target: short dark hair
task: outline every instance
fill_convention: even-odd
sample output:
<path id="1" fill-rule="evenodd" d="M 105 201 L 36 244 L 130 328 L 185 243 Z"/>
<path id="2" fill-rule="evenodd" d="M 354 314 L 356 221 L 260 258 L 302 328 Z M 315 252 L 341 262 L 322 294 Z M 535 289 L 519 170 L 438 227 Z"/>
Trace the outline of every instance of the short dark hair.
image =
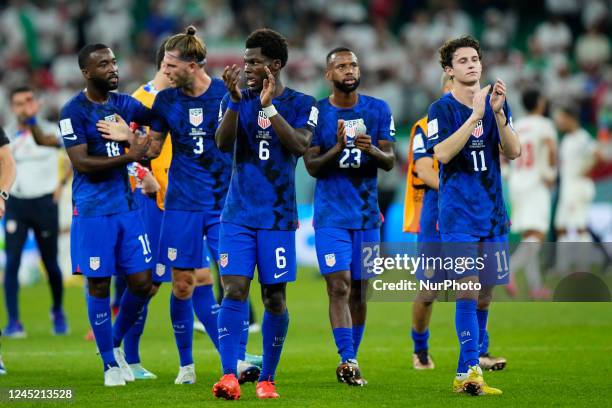
<path id="1" fill-rule="evenodd" d="M 334 54 L 342 52 L 349 52 L 354 53 L 354 51 L 347 47 L 341 46 L 333 49 L 327 54 L 326 59 L 326 63 L 328 66 L 331 62 L 331 59 Z"/>
<path id="2" fill-rule="evenodd" d="M 84 69 L 87 65 L 89 61 L 90 54 L 99 50 L 106 49 L 110 48 L 106 44 L 97 43 L 95 44 L 90 44 L 86 45 L 79 51 L 78 56 L 78 63 L 80 69 Z"/>
<path id="3" fill-rule="evenodd" d="M 165 55 L 165 47 L 167 42 L 169 38 L 167 38 L 162 41 L 156 53 L 156 65 L 158 72 L 161 67 L 161 65 Z"/>
<path id="4" fill-rule="evenodd" d="M 452 68 L 452 60 L 453 56 L 457 49 L 462 48 L 472 48 L 476 50 L 478 55 L 479 59 L 482 59 L 482 54 L 479 42 L 473 37 L 469 35 L 457 38 L 446 41 L 438 51 L 440 58 L 439 62 L 444 70 L 447 66 Z"/>
<path id="5" fill-rule="evenodd" d="M 534 110 L 537 106 L 539 100 L 542 94 L 540 90 L 536 88 L 528 88 L 523 92 L 522 99 L 523 105 L 526 111 L 530 112 Z"/>
<path id="6" fill-rule="evenodd" d="M 12 103 L 13 98 L 16 94 L 28 92 L 30 92 L 34 93 L 34 92 L 33 88 L 27 85 L 22 85 L 11 89 L 9 95 L 9 99 Z"/>
<path id="7" fill-rule="evenodd" d="M 272 59 L 277 59 L 281 61 L 281 67 L 285 66 L 288 59 L 288 44 L 286 39 L 279 33 L 273 30 L 264 28 L 253 31 L 248 37 L 245 45 L 247 49 L 261 48 L 261 53 L 265 56 Z"/>
<path id="8" fill-rule="evenodd" d="M 558 108 L 560 111 L 566 114 L 574 119 L 578 121 L 580 120 L 580 112 L 581 114 L 580 106 L 576 103 L 568 102 L 559 105 Z"/>

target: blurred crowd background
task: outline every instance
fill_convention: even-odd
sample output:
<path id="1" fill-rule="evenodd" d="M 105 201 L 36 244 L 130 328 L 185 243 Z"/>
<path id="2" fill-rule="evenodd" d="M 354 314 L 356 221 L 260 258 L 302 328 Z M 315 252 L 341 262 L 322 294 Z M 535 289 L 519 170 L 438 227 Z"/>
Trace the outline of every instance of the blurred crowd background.
<path id="1" fill-rule="evenodd" d="M 54 122 L 63 103 L 84 85 L 75 55 L 85 43 L 102 42 L 113 48 L 119 63 L 120 91 L 130 93 L 153 77 L 155 52 L 161 40 L 193 23 L 208 47 L 207 71 L 218 76 L 225 65 L 242 62 L 245 38 L 254 29 L 264 27 L 276 29 L 288 38 L 290 46 L 289 63 L 284 72 L 286 84 L 320 99 L 330 92 L 323 76 L 325 54 L 335 46 L 348 45 L 357 52 L 362 68 L 361 92 L 382 98 L 391 106 L 398 129 L 398 155 L 405 161 L 409 128 L 412 123 L 425 114 L 432 101 L 439 97 L 441 69 L 436 51 L 446 39 L 470 33 L 481 41 L 484 53 L 484 84 L 500 78 L 507 82 L 510 103 L 516 118 L 524 113 L 520 100 L 522 90 L 531 85 L 538 85 L 553 105 L 571 103 L 579 106 L 582 125 L 603 143 L 609 140 L 612 126 L 612 81 L 611 52 L 612 2 L 604 0 L 333 0 L 104 0 L 88 1 L 50 0 L 0 0 L 0 126 L 11 120 L 8 92 L 16 85 L 29 84 L 37 89 L 42 102 L 44 116 Z M 405 166 L 401 165 L 381 178 L 381 202 L 387 209 L 394 201 L 398 206 L 403 198 Z M 612 213 L 612 168 L 600 169 L 597 201 L 605 203 L 608 216 Z M 298 201 L 306 205 L 312 198 L 314 182 L 302 167 L 298 173 Z M 612 237 L 611 220 L 606 227 Z M 401 230 L 399 222 L 393 230 Z"/>
<path id="2" fill-rule="evenodd" d="M 611 3 L 603 0 L 462 1 L 454 0 L 338 0 L 334 1 L 316 0 L 108 0 L 92 1 L 44 0 L 34 1 L 12 0 L 0 7 L 0 123 L 4 123 L 9 113 L 7 98 L 2 96 L 14 84 L 29 83 L 41 91 L 47 116 L 54 120 L 60 107 L 83 83 L 76 61 L 76 53 L 85 43 L 100 42 L 110 45 L 118 56 L 121 77 L 120 91 L 131 92 L 152 77 L 155 50 L 162 39 L 193 23 L 208 46 L 208 70 L 217 75 L 227 63 L 240 63 L 246 36 L 254 29 L 265 26 L 278 30 L 290 40 L 290 60 L 285 73 L 288 84 L 318 98 L 325 96 L 329 86 L 323 81 L 324 56 L 335 45 L 349 45 L 357 51 L 362 67 L 362 91 L 382 98 L 388 102 L 399 125 L 407 125 L 419 118 L 438 95 L 440 72 L 437 49 L 449 37 L 472 33 L 480 40 L 484 50 L 485 82 L 500 77 L 506 81 L 516 114 L 521 114 L 520 91 L 530 84 L 539 84 L 552 101 L 559 103 L 570 101 L 580 104 L 583 123 L 604 137 L 609 134 L 612 117 L 612 70 L 610 64 Z"/>

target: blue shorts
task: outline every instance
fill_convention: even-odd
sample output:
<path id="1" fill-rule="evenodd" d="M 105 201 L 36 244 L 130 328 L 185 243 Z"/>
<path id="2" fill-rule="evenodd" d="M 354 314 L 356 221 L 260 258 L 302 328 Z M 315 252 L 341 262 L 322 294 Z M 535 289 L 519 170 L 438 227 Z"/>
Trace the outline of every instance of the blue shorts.
<path id="1" fill-rule="evenodd" d="M 297 272 L 295 234 L 294 230 L 272 230 L 256 229 L 231 223 L 222 222 L 220 227 L 219 244 L 219 268 L 221 276 L 232 275 L 245 276 L 252 279 L 254 275 L 254 269 L 257 265 L 259 282 L 268 285 L 295 281 Z"/>
<path id="2" fill-rule="evenodd" d="M 378 244 L 380 241 L 380 229 L 370 229 L 356 230 L 326 227 L 315 229 L 315 244 L 319 266 L 321 274 L 325 275 L 340 271 L 351 271 L 351 280 L 358 280 L 367 279 L 376 275 L 363 271 L 362 264 L 362 244 L 367 243 L 373 243 Z"/>
<path id="3" fill-rule="evenodd" d="M 139 206 L 152 249 L 153 261 L 155 266 L 152 272 L 152 281 L 160 283 L 163 282 L 170 282 L 172 279 L 171 269 L 159 261 L 159 239 L 163 215 L 163 211 L 157 206 L 156 198 L 152 198 L 143 194 L 141 189 L 137 188 L 134 192 L 134 197 Z"/>
<path id="4" fill-rule="evenodd" d="M 219 231 L 219 216 L 214 216 L 202 211 L 191 211 L 165 210 L 163 216 L 159 244 L 159 261 L 169 267 L 184 269 L 197 269 L 209 266 L 206 254 L 203 237 L 206 236 L 206 242 L 214 259 L 218 259 Z"/>
<path id="5" fill-rule="evenodd" d="M 71 250 L 72 268 L 74 274 L 82 274 L 89 278 L 97 278 L 110 277 L 114 274 L 132 274 L 149 270 L 153 267 L 153 259 L 150 244 L 139 209 L 127 212 L 109 215 L 89 217 L 73 216 L 71 231 Z"/>
<path id="6" fill-rule="evenodd" d="M 458 279 L 468 276 L 478 276 L 480 284 L 487 285 L 501 285 L 509 283 L 509 276 L 510 272 L 509 265 L 509 251 L 508 238 L 507 234 L 497 236 L 481 237 L 468 234 L 454 233 L 442 234 L 441 236 L 444 247 L 444 255 L 455 258 L 459 256 L 475 259 L 480 259 L 484 268 L 469 271 L 455 270 L 454 279 Z"/>
<path id="7" fill-rule="evenodd" d="M 435 231 L 432 233 L 419 233 L 417 239 L 417 256 L 424 256 L 422 259 L 442 257 L 442 247 L 440 234 Z M 433 282 L 437 283 L 442 282 L 447 278 L 447 272 L 433 261 L 428 265 L 420 265 L 416 270 L 416 276 L 419 281 Z"/>

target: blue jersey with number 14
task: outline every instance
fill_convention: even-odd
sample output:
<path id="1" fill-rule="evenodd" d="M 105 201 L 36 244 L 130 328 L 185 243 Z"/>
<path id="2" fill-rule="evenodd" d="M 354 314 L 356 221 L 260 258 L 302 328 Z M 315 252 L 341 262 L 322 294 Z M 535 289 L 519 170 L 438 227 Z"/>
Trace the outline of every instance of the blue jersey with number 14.
<path id="1" fill-rule="evenodd" d="M 295 230 L 298 225 L 295 191 L 295 169 L 297 157 L 284 147 L 262 109 L 259 94 L 246 90 L 242 90 L 242 98 L 239 104 L 239 117 L 234 152 L 234 160 L 229 191 L 222 215 L 222 221 L 258 229 L 283 230 Z M 314 98 L 286 87 L 282 94 L 271 101 L 278 112 L 290 126 L 296 129 L 304 128 L 314 132 L 317 122 L 317 115 Z M 219 119 L 223 118 L 229 99 L 229 94 L 224 97 L 219 114 Z"/>
<path id="2" fill-rule="evenodd" d="M 319 125 L 316 130 L 311 145 L 320 147 L 320 154 L 323 154 L 337 144 L 337 128 L 339 119 L 344 119 L 347 136 L 347 145 L 341 153 L 336 163 L 317 178 L 314 205 L 314 228 L 371 229 L 381 227 L 381 218 L 377 196 L 377 163 L 367 154 L 354 146 L 355 127 L 365 125 L 366 134 L 371 136 L 373 145 L 378 147 L 381 140 L 394 142 L 395 131 L 390 108 L 385 102 L 379 99 L 359 94 L 357 104 L 351 108 L 343 109 L 333 106 L 327 98 L 320 100 L 317 105 L 319 112 Z"/>
<path id="3" fill-rule="evenodd" d="M 500 165 L 500 137 L 494 113 L 490 105 L 490 97 L 487 96 L 484 116 L 478 123 L 462 150 L 447 164 L 440 163 L 439 212 L 439 229 L 442 234 L 459 233 L 482 237 L 498 236 L 508 233 L 509 222 L 504 203 L 502 188 Z M 468 119 L 472 113 L 472 109 L 456 100 L 451 92 L 443 96 L 431 105 L 428 115 L 427 148 L 432 153 L 435 145 L 445 140 L 459 129 Z M 508 125 L 512 127 L 512 113 L 506 102 L 503 108 L 508 121 Z"/>
<path id="4" fill-rule="evenodd" d="M 157 93 L 152 109 L 155 116 L 151 126 L 151 130 L 165 134 L 170 131 L 172 146 L 172 159 L 169 170 L 167 191 L 165 201 L 165 210 L 204 211 L 215 216 L 220 215 L 228 188 L 231 171 L 231 155 L 220 151 L 215 144 L 215 134 L 218 123 L 217 118 L 221 101 L 226 92 L 224 82 L 214 77 L 207 90 L 201 95 L 194 97 L 186 95 L 179 88 L 169 88 Z"/>

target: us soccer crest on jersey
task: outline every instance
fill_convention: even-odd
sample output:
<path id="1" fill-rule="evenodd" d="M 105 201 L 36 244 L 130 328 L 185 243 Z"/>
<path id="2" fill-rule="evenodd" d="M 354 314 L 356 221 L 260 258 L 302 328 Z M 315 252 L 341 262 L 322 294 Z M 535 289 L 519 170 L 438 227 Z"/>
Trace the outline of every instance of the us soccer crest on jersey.
<path id="1" fill-rule="evenodd" d="M 351 120 L 346 120 L 344 123 L 346 134 L 346 147 L 355 147 L 355 140 L 357 136 L 361 135 L 365 135 L 367 131 L 364 121 L 362 118 Z"/>

